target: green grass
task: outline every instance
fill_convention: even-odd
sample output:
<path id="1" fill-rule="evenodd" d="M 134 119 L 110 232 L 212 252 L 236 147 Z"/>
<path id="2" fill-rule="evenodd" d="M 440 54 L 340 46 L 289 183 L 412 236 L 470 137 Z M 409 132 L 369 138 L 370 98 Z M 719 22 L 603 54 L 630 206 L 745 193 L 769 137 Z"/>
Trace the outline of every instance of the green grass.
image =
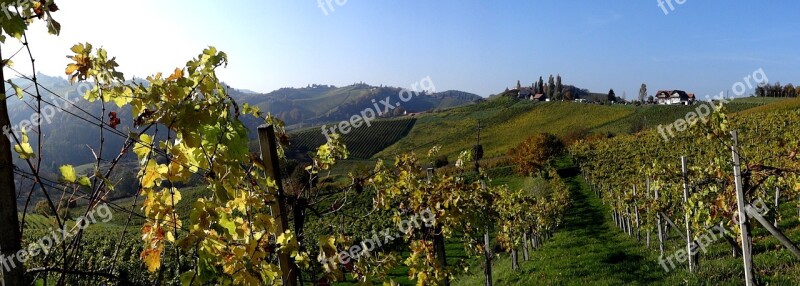
<path id="1" fill-rule="evenodd" d="M 571 173 L 561 171 L 566 175 L 572 190 L 573 206 L 565 217 L 564 226 L 547 242 L 539 249 L 532 252 L 532 259 L 526 262 L 522 261 L 520 272 L 511 271 L 511 262 L 507 254 L 500 254 L 500 258 L 493 266 L 493 277 L 496 285 L 578 285 L 582 284 L 599 285 L 644 285 L 663 280 L 664 272 L 656 263 L 647 259 L 648 253 L 633 240 L 615 229 L 605 220 L 606 212 L 600 201 L 587 191 L 582 181 L 575 176 L 573 169 Z M 463 277 L 455 285 L 479 285 L 484 278 L 481 272 Z"/>

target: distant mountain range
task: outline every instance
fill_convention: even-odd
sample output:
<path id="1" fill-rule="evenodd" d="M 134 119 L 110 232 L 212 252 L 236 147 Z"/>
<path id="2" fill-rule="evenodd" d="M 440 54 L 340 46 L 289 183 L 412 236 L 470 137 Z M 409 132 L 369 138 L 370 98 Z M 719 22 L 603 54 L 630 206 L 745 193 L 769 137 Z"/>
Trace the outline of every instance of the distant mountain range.
<path id="1" fill-rule="evenodd" d="M 327 85 L 313 85 L 303 88 L 284 88 L 265 94 L 252 93 L 236 90 L 231 91 L 232 97 L 238 101 L 245 102 L 258 107 L 263 111 L 272 113 L 285 121 L 292 129 L 349 119 L 353 115 L 373 106 L 375 102 L 391 98 L 393 102 L 399 102 L 401 88 L 369 85 L 361 83 L 342 87 L 338 87 Z M 395 109 L 393 113 L 386 114 L 382 117 L 391 117 L 400 115 L 405 112 L 416 113 L 455 107 L 475 103 L 483 98 L 471 93 L 450 90 L 436 93 L 428 93 L 422 92 L 407 102 L 403 102 L 402 107 Z"/>
<path id="2" fill-rule="evenodd" d="M 401 88 L 358 84 L 348 86 L 340 87 L 325 85 L 314 85 L 304 88 L 284 88 L 265 94 L 231 88 L 230 94 L 240 105 L 245 103 L 259 107 L 262 111 L 271 113 L 284 120 L 291 129 L 345 120 L 374 105 L 373 100 L 379 101 L 389 97 L 397 103 Z M 107 121 L 107 116 L 101 115 L 102 106 L 99 102 L 87 103 L 77 91 L 78 85 L 72 85 L 64 78 L 38 74 L 37 79 L 43 87 L 40 91 L 44 100 L 57 106 L 48 108 L 49 104 L 43 104 L 43 109 L 47 108 L 54 111 L 49 121 L 43 124 L 44 152 L 48 165 L 43 167 L 52 171 L 62 164 L 82 165 L 94 161 L 90 148 L 97 150 L 99 146 L 99 126 L 90 123 L 100 117 Z M 447 91 L 429 94 L 422 92 L 392 112 L 382 117 L 390 117 L 399 116 L 406 112 L 419 113 L 471 104 L 481 100 L 481 96 L 461 91 Z M 16 125 L 23 121 L 31 119 L 36 101 L 32 96 L 26 94 L 24 100 L 18 100 L 15 96 L 8 99 L 9 113 L 12 123 Z M 132 117 L 130 108 L 119 109 L 113 104 L 107 104 L 105 113 L 116 112 L 123 122 L 116 128 L 124 134 L 132 127 Z M 120 150 L 125 140 L 124 136 L 105 132 L 106 150 L 113 152 Z M 32 94 L 36 91 L 29 80 L 16 78 L 13 82 Z M 257 120 L 246 120 L 245 124 L 253 130 L 262 123 Z M 34 147 L 37 135 L 31 134 Z M 63 97 L 70 99 L 73 103 L 64 102 Z M 5 84 L 6 91 L 10 89 L 10 85 Z M 78 119 L 75 115 L 89 120 Z"/>

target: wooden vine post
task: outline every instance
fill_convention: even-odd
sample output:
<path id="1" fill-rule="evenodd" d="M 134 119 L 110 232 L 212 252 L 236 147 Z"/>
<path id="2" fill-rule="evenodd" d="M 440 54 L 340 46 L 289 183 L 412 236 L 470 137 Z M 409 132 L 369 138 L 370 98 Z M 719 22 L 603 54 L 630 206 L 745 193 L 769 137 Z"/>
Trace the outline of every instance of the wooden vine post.
<path id="1" fill-rule="evenodd" d="M 625 222 L 624 212 L 622 210 L 621 206 L 617 206 L 617 216 L 619 224 L 619 227 L 622 232 L 626 233 Z M 622 200 L 621 196 L 618 195 L 618 205 L 620 201 L 621 203 L 622 201 Z"/>
<path id="2" fill-rule="evenodd" d="M 657 209 L 656 215 L 656 219 L 657 219 L 656 223 L 658 235 L 659 244 L 660 258 L 664 257 L 665 250 L 664 243 L 664 230 L 663 232 L 664 227 L 662 225 L 662 219 L 659 211 Z M 658 189 L 654 189 L 654 198 L 656 202 L 659 200 L 659 194 Z"/>
<path id="3" fill-rule="evenodd" d="M 641 241 L 640 221 L 639 208 L 638 210 L 637 190 L 635 184 L 633 187 L 634 205 L 635 218 L 636 230 L 636 235 L 637 241 Z"/>
<path id="4" fill-rule="evenodd" d="M 752 263 L 751 242 L 749 235 L 749 230 L 748 217 L 746 213 L 746 200 L 744 195 L 743 184 L 741 173 L 741 165 L 738 147 L 738 131 L 732 131 L 733 146 L 731 147 L 734 166 L 733 167 L 734 171 L 735 185 L 737 200 L 739 224 L 740 228 L 742 249 L 745 277 L 745 285 L 750 286 L 754 285 L 754 276 Z"/>
<path id="5" fill-rule="evenodd" d="M 651 246 L 651 236 L 652 228 L 648 226 L 647 230 L 646 239 L 646 244 L 649 249 Z M 648 177 L 646 184 L 646 196 L 649 201 L 650 198 L 650 180 Z M 651 222 L 648 215 L 647 214 L 650 214 L 650 208 L 649 206 L 646 208 L 646 222 L 649 223 Z"/>
<path id="6" fill-rule="evenodd" d="M 683 186 L 683 201 L 685 209 L 685 226 L 686 234 L 687 252 L 689 264 L 689 273 L 694 272 L 696 258 L 693 254 L 693 244 L 690 226 L 691 211 L 688 205 L 689 191 L 688 173 L 687 166 L 687 160 L 686 156 L 682 156 L 681 159 L 682 172 Z"/>
<path id="7" fill-rule="evenodd" d="M 774 220 L 773 224 L 776 229 L 778 226 L 779 207 L 780 199 L 780 188 L 776 187 L 775 188 L 775 196 L 774 205 L 775 211 Z"/>
<path id="8" fill-rule="evenodd" d="M 630 211 L 630 207 L 631 206 L 627 205 L 625 207 L 625 213 L 626 231 L 629 236 L 631 236 L 633 235 L 632 230 L 632 225 L 631 218 L 632 220 L 632 215 Z"/>
<path id="9" fill-rule="evenodd" d="M 529 261 L 529 244 L 528 233 L 527 229 L 524 233 L 523 231 L 523 257 L 524 261 Z"/>
<path id="10" fill-rule="evenodd" d="M 279 159 L 277 151 L 277 145 L 274 126 L 270 125 L 263 125 L 258 128 L 258 133 L 260 146 L 265 169 L 268 176 L 274 179 L 277 186 L 277 193 L 276 200 L 271 206 L 272 216 L 278 215 L 277 233 L 282 234 L 289 229 L 286 205 L 279 168 Z M 298 281 L 299 270 L 285 251 L 278 250 L 279 262 L 282 274 L 283 285 L 296 286 Z"/>

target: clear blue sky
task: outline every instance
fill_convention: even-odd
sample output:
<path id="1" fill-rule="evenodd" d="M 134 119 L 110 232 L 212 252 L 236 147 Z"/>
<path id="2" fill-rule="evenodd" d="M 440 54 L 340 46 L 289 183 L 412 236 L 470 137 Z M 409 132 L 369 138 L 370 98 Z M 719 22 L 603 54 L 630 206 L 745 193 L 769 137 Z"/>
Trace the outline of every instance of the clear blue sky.
<path id="1" fill-rule="evenodd" d="M 59 1 L 62 10 L 56 14 L 65 28 L 60 38 L 33 32 L 31 42 L 43 73 L 62 75 L 69 46 L 78 41 L 102 45 L 119 58 L 123 70 L 129 75 L 143 76 L 160 71 L 170 71 L 201 51 L 206 45 L 213 45 L 229 53 L 231 64 L 222 73 L 223 79 L 234 87 L 266 92 L 282 87 L 298 87 L 313 83 L 343 85 L 359 82 L 407 87 L 424 77 L 431 76 L 438 90 L 458 89 L 486 96 L 514 85 L 518 79 L 528 85 L 541 75 L 561 73 L 565 83 L 600 92 L 613 88 L 619 96 L 626 90 L 629 99 L 637 95 L 640 83 L 647 83 L 651 94 L 658 89 L 682 89 L 702 95 L 719 93 L 761 67 L 772 81 L 800 83 L 800 55 L 797 51 L 800 38 L 799 1 L 713 1 L 687 0 L 681 5 L 672 0 L 674 7 L 667 16 L 656 0 L 596 1 L 560 1 L 348 0 L 340 7 L 332 0 L 333 11 L 325 3 L 326 15 L 315 0 L 225 1 L 113 1 Z"/>

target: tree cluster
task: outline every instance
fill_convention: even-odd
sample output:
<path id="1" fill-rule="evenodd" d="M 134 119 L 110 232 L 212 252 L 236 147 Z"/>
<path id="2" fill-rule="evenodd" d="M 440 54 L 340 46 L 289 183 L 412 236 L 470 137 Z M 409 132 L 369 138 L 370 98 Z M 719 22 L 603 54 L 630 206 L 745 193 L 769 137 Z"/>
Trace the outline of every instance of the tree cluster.
<path id="1" fill-rule="evenodd" d="M 756 87 L 755 92 L 756 97 L 797 97 L 800 93 L 800 86 L 795 87 L 794 85 L 790 83 L 785 85 L 781 85 L 780 81 L 775 83 L 770 85 L 770 84 L 765 85 Z"/>
<path id="2" fill-rule="evenodd" d="M 545 83 L 543 77 L 540 76 L 538 81 L 534 82 L 531 87 L 533 94 L 543 94 L 553 100 L 563 101 L 564 100 L 573 100 L 589 94 L 589 91 L 585 89 L 581 89 L 572 85 L 567 85 L 563 84 L 561 76 L 559 75 L 554 76 L 550 75 L 547 83 Z M 518 89 L 521 88 L 518 81 Z"/>

